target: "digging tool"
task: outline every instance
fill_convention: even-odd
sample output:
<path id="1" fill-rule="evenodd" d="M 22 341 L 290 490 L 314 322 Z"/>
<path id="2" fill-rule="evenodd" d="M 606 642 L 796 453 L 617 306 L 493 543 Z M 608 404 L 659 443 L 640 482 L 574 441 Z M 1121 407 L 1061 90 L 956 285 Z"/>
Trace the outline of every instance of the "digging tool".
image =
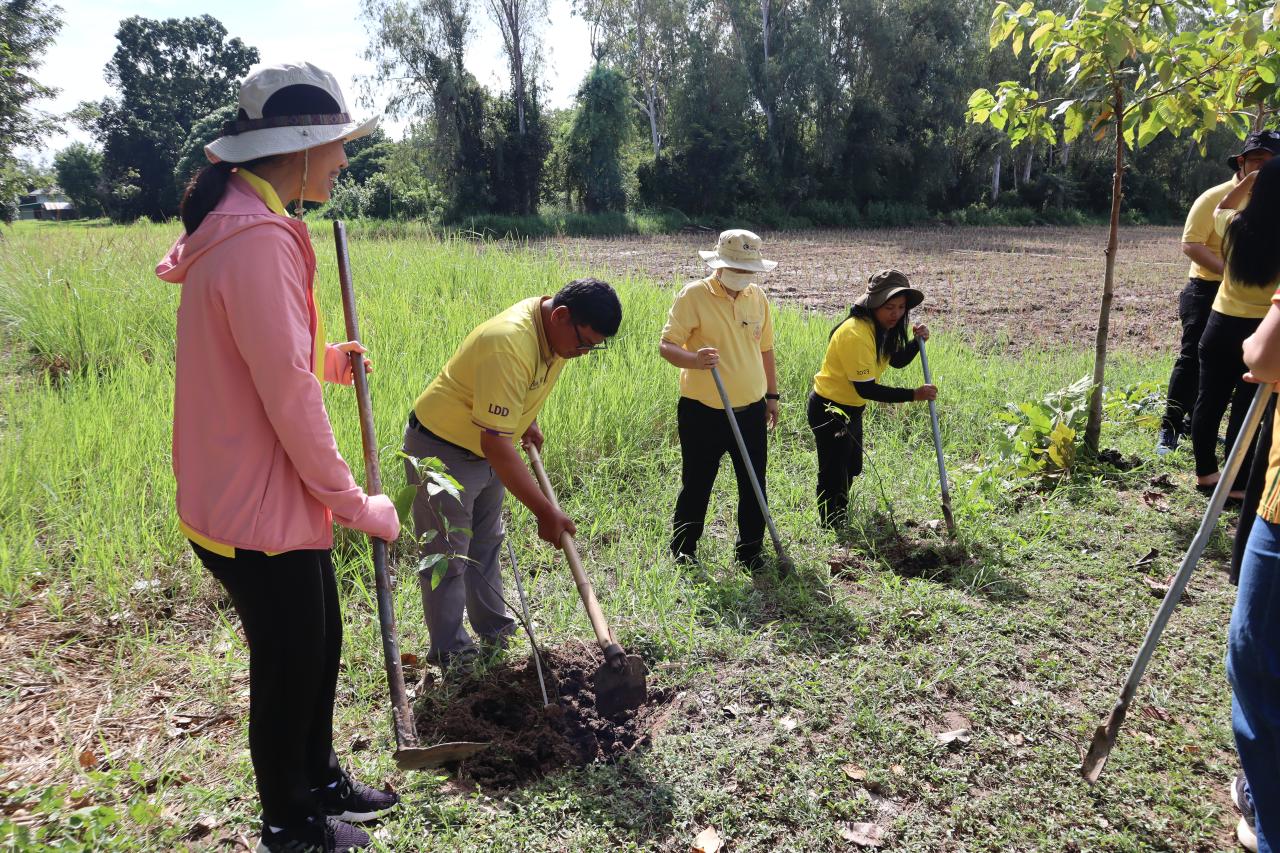
<path id="1" fill-rule="evenodd" d="M 1202 521 L 1145 636 L 1121 693 L 1112 711 L 1096 729 L 1080 771 L 1087 782 L 1096 782 L 1105 766 L 1136 690 L 1165 627 L 1186 587 L 1199 559 L 1216 527 L 1217 521 L 1259 425 L 1273 386 L 1263 383 L 1257 390 L 1225 464 Z"/>
<path id="2" fill-rule="evenodd" d="M 566 531 L 562 535 L 560 545 L 566 556 L 576 585 L 606 662 L 598 668 L 592 679 L 596 695 L 596 707 L 603 716 L 610 717 L 621 711 L 639 708 L 647 698 L 646 667 L 641 657 L 627 654 L 614 637 L 596 600 L 592 586 L 582 567 L 572 535 Z M 538 483 L 546 496 L 558 510 L 559 504 L 536 447 L 529 443 L 526 449 Z"/>
<path id="3" fill-rule="evenodd" d="M 461 760 L 487 747 L 487 743 L 458 742 L 441 744 L 427 748 L 419 746 L 407 697 L 398 640 L 393 595 L 387 564 L 388 542 L 370 535 L 373 558 L 379 621 L 393 713 L 393 730 L 397 747 L 394 758 L 400 770 L 419 770 Z M 371 400 L 364 358 L 360 352 L 350 352 L 350 357 L 358 406 L 368 495 L 376 495 L 382 492 Z M 345 226 L 341 221 L 334 221 L 334 233 L 347 340 L 359 342 L 359 330 L 348 253 Z"/>
<path id="4" fill-rule="evenodd" d="M 726 390 L 716 366 L 712 366 L 710 369 L 741 456 L 757 501 L 766 522 L 775 549 L 780 576 L 785 577 L 794 570 L 794 563 L 787 555 L 775 525 L 749 455 Z"/>
<path id="5" fill-rule="evenodd" d="M 541 665 L 541 655 L 533 633 L 526 599 L 523 588 L 520 572 L 511 540 L 507 538 L 506 543 L 523 615 L 523 624 L 529 638 L 543 700 L 545 707 L 550 705 Z"/>
<path id="6" fill-rule="evenodd" d="M 945 522 L 949 534 L 953 539 L 957 532 L 951 507 L 948 477 L 945 468 L 936 404 L 936 400 L 929 400 L 928 404 L 940 478 L 942 509 Z M 926 385 L 933 385 L 926 353 L 925 339 L 917 338 L 924 380 Z"/>

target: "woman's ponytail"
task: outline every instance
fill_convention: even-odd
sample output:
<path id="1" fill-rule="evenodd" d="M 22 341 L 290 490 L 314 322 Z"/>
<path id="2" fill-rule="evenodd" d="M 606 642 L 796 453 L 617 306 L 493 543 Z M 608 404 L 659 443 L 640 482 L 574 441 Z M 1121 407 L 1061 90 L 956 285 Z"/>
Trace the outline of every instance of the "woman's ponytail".
<path id="1" fill-rule="evenodd" d="M 221 161 L 204 167 L 191 179 L 186 188 L 181 202 L 180 213 L 186 234 L 193 234 L 207 215 L 221 200 L 234 169 L 238 164 Z"/>

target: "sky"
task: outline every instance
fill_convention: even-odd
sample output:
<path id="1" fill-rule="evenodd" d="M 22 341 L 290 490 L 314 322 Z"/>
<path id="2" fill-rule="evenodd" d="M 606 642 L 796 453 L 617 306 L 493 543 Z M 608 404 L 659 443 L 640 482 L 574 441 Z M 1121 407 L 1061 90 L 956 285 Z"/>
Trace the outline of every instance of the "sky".
<path id="1" fill-rule="evenodd" d="M 35 76 L 42 82 L 60 90 L 56 98 L 32 103 L 37 109 L 64 114 L 82 101 L 100 99 L 111 93 L 102 73 L 116 48 L 115 33 L 121 19 L 136 15 L 157 19 L 211 14 L 223 23 L 229 34 L 258 49 L 264 64 L 306 59 L 335 74 L 342 86 L 352 112 L 363 116 L 373 109 L 355 105 L 360 91 L 356 78 L 371 73 L 372 65 L 363 58 L 369 36 L 360 17 L 360 0 L 223 0 L 216 4 L 206 0 L 55 0 L 63 9 L 63 26 Z M 542 78 L 549 107 L 568 107 L 590 64 L 587 27 L 581 18 L 571 14 L 571 0 L 548 0 L 549 19 L 542 28 L 545 58 Z M 466 59 L 468 69 L 484 84 L 496 92 L 509 86 L 500 35 L 484 11 L 483 0 L 473 0 L 473 33 Z M 18 155 L 48 163 L 56 151 L 75 141 L 94 142 L 89 135 L 69 124 L 66 133 L 49 137 L 39 148 L 20 151 Z M 402 122 L 383 122 L 392 137 L 401 136 Z M 386 103 L 381 98 L 377 110 Z"/>

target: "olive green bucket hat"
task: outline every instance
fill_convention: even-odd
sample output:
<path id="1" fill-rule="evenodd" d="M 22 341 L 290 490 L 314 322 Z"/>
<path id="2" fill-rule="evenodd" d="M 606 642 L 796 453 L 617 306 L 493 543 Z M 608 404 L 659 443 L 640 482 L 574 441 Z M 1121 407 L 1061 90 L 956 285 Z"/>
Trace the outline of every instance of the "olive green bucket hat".
<path id="1" fill-rule="evenodd" d="M 879 308 L 888 300 L 898 295 L 905 295 L 907 309 L 909 310 L 921 304 L 925 298 L 923 292 L 911 287 L 907 275 L 895 269 L 885 269 L 871 275 L 868 280 L 867 290 L 857 298 L 854 304 L 863 305 L 871 309 Z"/>

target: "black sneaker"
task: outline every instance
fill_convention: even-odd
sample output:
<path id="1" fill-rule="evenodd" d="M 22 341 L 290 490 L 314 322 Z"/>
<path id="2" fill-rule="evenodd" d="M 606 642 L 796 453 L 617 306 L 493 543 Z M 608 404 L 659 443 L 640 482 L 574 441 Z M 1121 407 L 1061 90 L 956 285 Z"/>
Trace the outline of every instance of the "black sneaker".
<path id="1" fill-rule="evenodd" d="M 1237 837 L 1241 845 L 1247 850 L 1257 853 L 1258 845 L 1255 824 L 1255 811 L 1250 790 L 1244 775 L 1241 771 L 1236 776 L 1233 782 L 1231 791 L 1233 804 L 1241 813 L 1241 817 L 1237 827 Z"/>
<path id="2" fill-rule="evenodd" d="M 1169 427 L 1162 427 L 1160 431 L 1156 451 L 1157 456 L 1163 456 L 1173 451 L 1177 448 L 1181 436 L 1176 429 Z"/>
<path id="3" fill-rule="evenodd" d="M 322 819 L 310 818 L 303 825 L 274 829 L 264 824 L 261 838 L 254 853 L 334 853 L 367 847 L 371 842 L 369 836 L 359 828 L 330 817 Z"/>
<path id="4" fill-rule="evenodd" d="M 342 777 L 332 786 L 315 789 L 314 791 L 324 814 L 342 822 L 362 823 L 373 820 L 392 808 L 399 802 L 398 796 L 393 793 L 377 790 L 352 779 L 344 772 Z"/>

